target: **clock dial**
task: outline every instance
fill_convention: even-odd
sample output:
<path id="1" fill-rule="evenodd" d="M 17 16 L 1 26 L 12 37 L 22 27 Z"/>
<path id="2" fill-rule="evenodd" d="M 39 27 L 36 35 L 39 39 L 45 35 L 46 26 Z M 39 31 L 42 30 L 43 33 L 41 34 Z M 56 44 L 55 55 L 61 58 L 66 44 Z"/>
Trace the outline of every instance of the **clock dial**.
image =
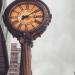
<path id="1" fill-rule="evenodd" d="M 9 20 L 12 26 L 13 27 L 18 30 L 23 31 L 31 31 L 36 29 L 41 26 L 41 22 L 42 23 L 44 18 L 44 14 L 42 9 L 39 9 L 41 8 L 36 5 L 31 3 L 23 3 L 25 2 L 18 4 L 11 9 L 9 16 Z"/>

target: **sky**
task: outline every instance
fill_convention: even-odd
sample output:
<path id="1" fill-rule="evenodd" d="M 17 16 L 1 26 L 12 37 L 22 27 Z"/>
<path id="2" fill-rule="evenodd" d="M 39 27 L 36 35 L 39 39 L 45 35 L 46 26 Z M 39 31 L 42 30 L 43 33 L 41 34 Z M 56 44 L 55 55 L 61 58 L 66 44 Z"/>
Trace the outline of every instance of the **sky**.
<path id="1" fill-rule="evenodd" d="M 42 34 L 41 38 L 36 38 L 38 39 L 34 41 L 34 45 L 32 49 L 32 69 L 33 75 L 74 75 L 75 69 L 75 7 L 74 9 L 75 5 L 75 0 L 42 0 L 46 3 L 50 10 L 52 14 L 52 20 L 46 31 Z M 13 1 L 11 0 L 7 0 L 7 4 L 9 4 Z M 13 42 L 12 40 L 11 42 Z"/>

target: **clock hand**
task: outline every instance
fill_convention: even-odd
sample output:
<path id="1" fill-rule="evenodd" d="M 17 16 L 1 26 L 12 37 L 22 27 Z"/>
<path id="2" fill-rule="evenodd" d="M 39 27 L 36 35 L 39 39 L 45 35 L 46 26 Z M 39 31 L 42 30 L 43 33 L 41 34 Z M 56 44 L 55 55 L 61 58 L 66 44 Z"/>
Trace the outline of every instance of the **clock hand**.
<path id="1" fill-rule="evenodd" d="M 42 18 L 44 16 L 40 15 L 36 15 L 38 16 L 29 16 L 29 18 Z"/>
<path id="2" fill-rule="evenodd" d="M 28 15 L 24 16 L 24 14 L 21 19 L 24 20 L 24 19 L 30 17 Z"/>
<path id="3" fill-rule="evenodd" d="M 28 16 L 32 14 L 40 11 L 40 9 L 39 9 L 37 10 L 36 10 L 30 13 Z"/>

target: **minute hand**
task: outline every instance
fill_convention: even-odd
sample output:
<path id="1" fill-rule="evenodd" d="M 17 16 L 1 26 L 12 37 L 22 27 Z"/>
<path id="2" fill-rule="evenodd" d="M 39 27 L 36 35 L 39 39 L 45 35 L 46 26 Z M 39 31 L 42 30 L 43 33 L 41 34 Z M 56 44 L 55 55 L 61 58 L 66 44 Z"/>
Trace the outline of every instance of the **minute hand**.
<path id="1" fill-rule="evenodd" d="M 28 16 L 32 14 L 40 11 L 40 9 L 39 9 L 37 10 L 36 10 L 30 13 Z"/>

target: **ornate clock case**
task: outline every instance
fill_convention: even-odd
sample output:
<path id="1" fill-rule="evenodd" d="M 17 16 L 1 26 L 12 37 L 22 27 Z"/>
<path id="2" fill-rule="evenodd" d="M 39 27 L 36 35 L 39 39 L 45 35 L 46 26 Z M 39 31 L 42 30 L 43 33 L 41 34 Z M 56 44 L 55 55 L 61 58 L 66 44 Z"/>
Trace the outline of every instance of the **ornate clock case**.
<path id="1" fill-rule="evenodd" d="M 6 9 L 4 13 L 3 18 L 5 24 L 12 35 L 18 39 L 21 45 L 21 55 L 20 70 L 20 75 L 32 75 L 31 64 L 31 48 L 33 43 L 31 42 L 34 40 L 38 37 L 41 36 L 41 35 L 46 29 L 49 24 L 49 23 L 51 20 L 52 16 L 48 8 L 45 3 L 44 3 L 40 0 L 17 0 L 13 2 L 6 8 Z"/>
<path id="2" fill-rule="evenodd" d="M 34 40 L 35 39 L 43 33 L 49 24 L 49 23 L 51 20 L 52 16 L 48 8 L 45 3 L 44 3 L 40 0 L 17 0 L 13 2 L 12 2 L 6 9 L 4 13 L 3 18 L 4 22 L 8 29 L 13 35 L 13 36 L 18 38 L 23 36 L 25 33 L 25 35 L 29 34 L 33 39 Z"/>

